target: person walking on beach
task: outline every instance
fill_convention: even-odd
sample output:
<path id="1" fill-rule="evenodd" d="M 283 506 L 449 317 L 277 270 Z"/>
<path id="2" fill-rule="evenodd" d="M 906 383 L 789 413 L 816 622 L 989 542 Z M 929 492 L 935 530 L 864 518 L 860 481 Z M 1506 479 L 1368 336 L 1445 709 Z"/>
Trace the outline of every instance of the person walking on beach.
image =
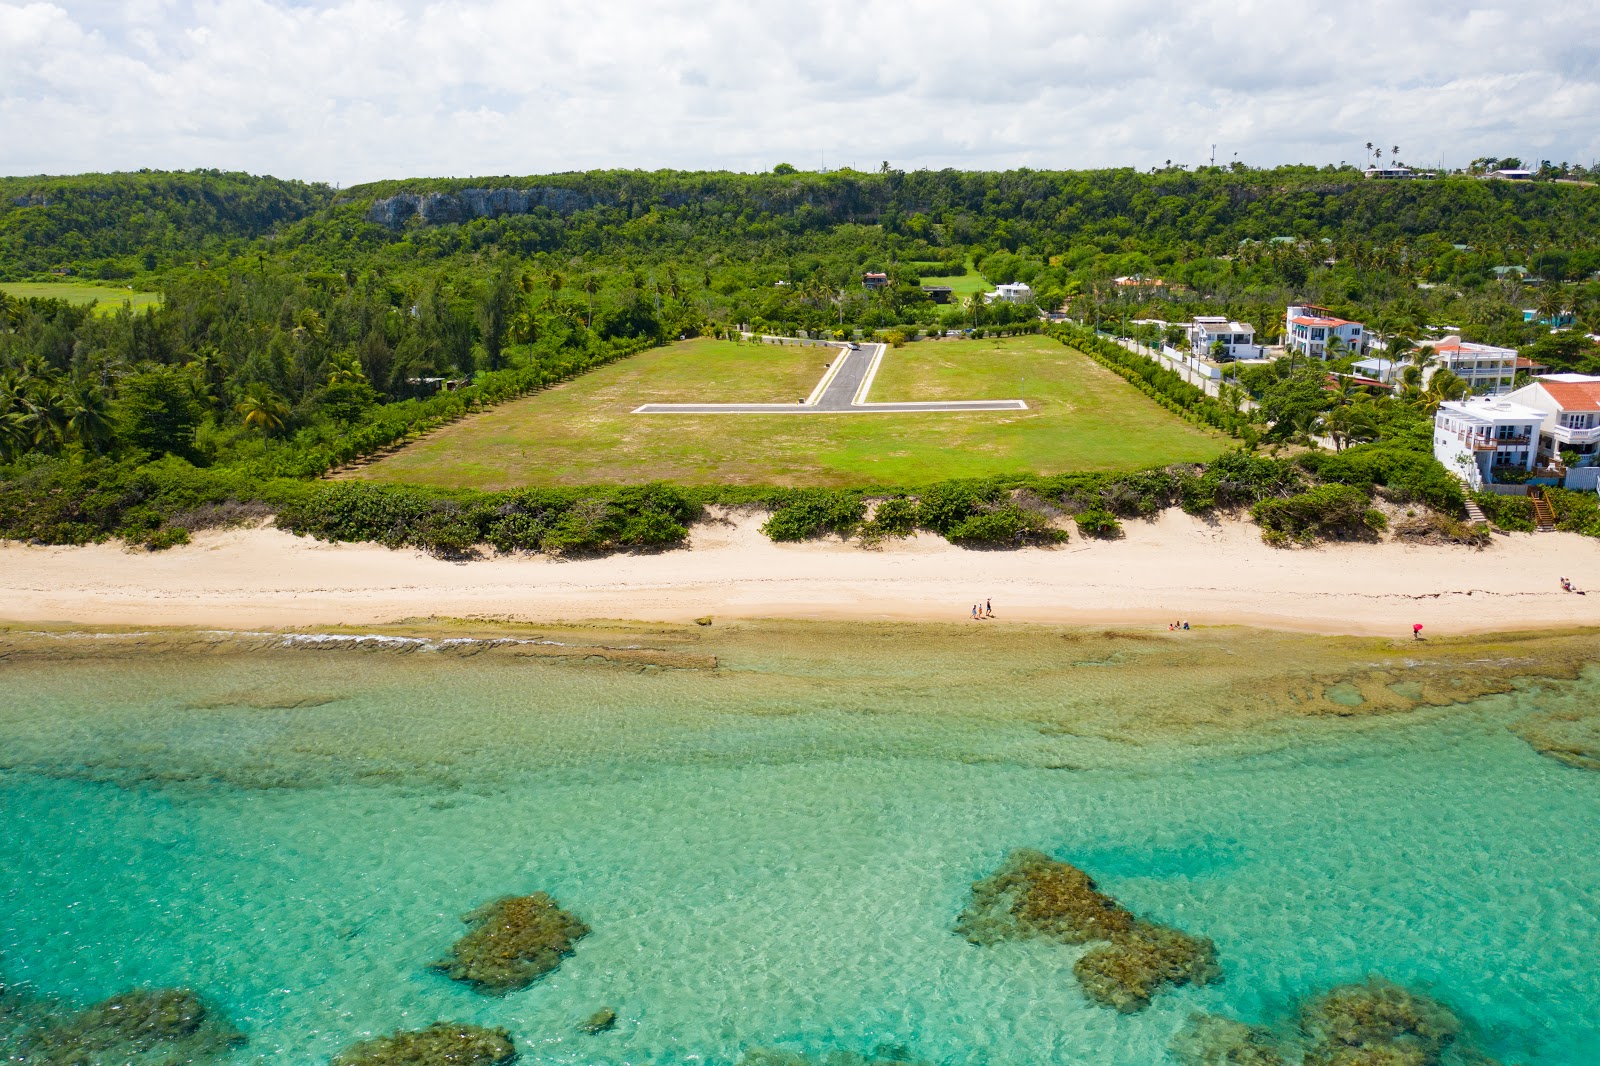
<path id="1" fill-rule="evenodd" d="M 1422 640 L 1421 633 L 1424 627 L 1423 624 L 1418 623 L 1413 625 L 1413 634 L 1415 640 Z"/>
<path id="2" fill-rule="evenodd" d="M 974 604 L 971 610 L 971 616 L 972 620 L 980 620 L 978 605 Z"/>
<path id="3" fill-rule="evenodd" d="M 994 616 L 992 608 L 992 599 L 985 599 L 985 613 L 987 618 L 993 618 Z"/>

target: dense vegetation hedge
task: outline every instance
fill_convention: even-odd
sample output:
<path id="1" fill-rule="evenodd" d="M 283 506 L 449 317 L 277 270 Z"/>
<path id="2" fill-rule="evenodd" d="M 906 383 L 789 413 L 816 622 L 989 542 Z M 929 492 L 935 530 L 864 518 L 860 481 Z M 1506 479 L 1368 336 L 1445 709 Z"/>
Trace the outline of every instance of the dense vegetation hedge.
<path id="1" fill-rule="evenodd" d="M 1245 413 L 1233 410 L 1183 379 L 1181 375 L 1086 328 L 1070 324 L 1059 324 L 1049 331 L 1056 339 L 1081 351 L 1128 381 L 1136 388 L 1165 408 L 1189 420 L 1213 427 L 1254 445 L 1261 437 Z"/>

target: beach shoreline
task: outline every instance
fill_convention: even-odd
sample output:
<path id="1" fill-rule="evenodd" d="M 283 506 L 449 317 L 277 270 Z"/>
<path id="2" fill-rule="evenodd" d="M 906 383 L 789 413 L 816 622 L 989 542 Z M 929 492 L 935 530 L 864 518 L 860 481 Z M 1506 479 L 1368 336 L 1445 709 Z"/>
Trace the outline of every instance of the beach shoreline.
<path id="1" fill-rule="evenodd" d="M 1333 634 L 1407 636 L 1418 622 L 1428 637 L 1600 625 L 1600 597 L 1563 593 L 1559 578 L 1600 586 L 1600 542 L 1571 533 L 1497 536 L 1489 549 L 1407 544 L 1333 544 L 1311 549 L 1276 549 L 1261 543 L 1258 528 L 1244 521 L 1199 519 L 1172 509 L 1149 522 L 1127 522 L 1123 539 L 997 551 L 961 548 L 926 534 L 873 549 L 834 540 L 776 545 L 759 532 L 760 516 L 732 511 L 695 526 L 685 549 L 578 559 L 494 556 L 461 562 L 370 544 L 329 544 L 266 527 L 199 532 L 190 544 L 154 554 L 113 544 L 58 548 L 0 542 L 0 622 L 44 624 L 248 628 L 384 625 L 415 618 L 446 617 L 539 625 L 605 619 L 659 622 L 774 619 L 900 622 L 969 622 L 972 604 L 991 600 L 998 620 L 1020 623 L 1164 627 L 1173 621 Z"/>

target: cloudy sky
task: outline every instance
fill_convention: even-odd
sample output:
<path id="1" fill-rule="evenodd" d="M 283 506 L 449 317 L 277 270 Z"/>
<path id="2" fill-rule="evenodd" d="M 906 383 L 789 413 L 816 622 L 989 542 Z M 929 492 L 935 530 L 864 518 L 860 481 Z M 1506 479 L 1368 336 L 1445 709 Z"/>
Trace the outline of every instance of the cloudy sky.
<path id="1" fill-rule="evenodd" d="M 349 184 L 388 176 L 518 174 L 595 167 L 767 169 L 783 160 L 801 167 L 1077 167 L 1205 162 L 1214 142 L 1218 162 L 1360 162 L 1371 140 L 1415 163 L 1460 165 L 1487 153 L 1588 163 L 1600 156 L 1600 4 L 1573 2 L 1170 0 L 946 2 L 942 0 L 744 0 L 412 3 L 363 0 L 293 3 L 276 0 L 0 0 L 0 172 L 22 174 L 124 169 L 216 167 Z"/>

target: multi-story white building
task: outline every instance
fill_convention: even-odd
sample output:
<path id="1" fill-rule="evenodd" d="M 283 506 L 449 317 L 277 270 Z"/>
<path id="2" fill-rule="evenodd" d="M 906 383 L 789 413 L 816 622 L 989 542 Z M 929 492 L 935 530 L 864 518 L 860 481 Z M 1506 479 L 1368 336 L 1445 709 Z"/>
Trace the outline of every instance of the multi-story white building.
<path id="1" fill-rule="evenodd" d="M 1228 320 L 1222 316 L 1198 316 L 1188 325 L 1187 332 L 1190 351 L 1199 357 L 1210 358 L 1216 352 L 1225 361 L 1260 358 L 1261 350 L 1254 342 L 1254 328 L 1251 324 Z M 1218 344 L 1222 345 L 1222 349 L 1215 349 Z"/>
<path id="2" fill-rule="evenodd" d="M 1494 468 L 1513 468 L 1532 471 L 1537 452 L 1537 431 L 1545 416 L 1542 410 L 1504 398 L 1472 397 L 1465 400 L 1442 402 L 1436 413 L 1433 439 L 1435 457 L 1451 472 L 1475 489 L 1494 481 Z"/>
<path id="3" fill-rule="evenodd" d="M 1294 350 L 1309 358 L 1325 359 L 1328 344 L 1336 338 L 1346 353 L 1364 355 L 1368 347 L 1368 340 L 1362 323 L 1335 317 L 1327 309 L 1311 305 L 1288 305 L 1285 319 L 1284 345 L 1286 350 Z"/>
<path id="4" fill-rule="evenodd" d="M 1591 456 L 1600 450 L 1600 376 L 1573 374 L 1555 374 L 1544 376 L 1508 395 L 1506 399 L 1541 411 L 1542 417 L 1539 433 L 1539 455 L 1546 459 L 1558 458 L 1562 451 L 1576 452 L 1581 456 Z"/>
<path id="5" fill-rule="evenodd" d="M 1452 335 L 1435 340 L 1417 342 L 1422 346 L 1432 346 L 1435 354 L 1434 364 L 1426 376 L 1430 377 L 1439 369 L 1448 369 L 1464 380 L 1475 394 L 1502 395 L 1511 391 L 1515 380 L 1518 356 L 1515 350 L 1460 340 L 1460 336 Z"/>
<path id="6" fill-rule="evenodd" d="M 1030 286 L 1025 283 L 1018 282 L 997 285 L 996 289 L 986 295 L 986 300 L 992 302 L 997 300 L 1007 302 L 1021 304 L 1032 302 L 1034 294 Z"/>

